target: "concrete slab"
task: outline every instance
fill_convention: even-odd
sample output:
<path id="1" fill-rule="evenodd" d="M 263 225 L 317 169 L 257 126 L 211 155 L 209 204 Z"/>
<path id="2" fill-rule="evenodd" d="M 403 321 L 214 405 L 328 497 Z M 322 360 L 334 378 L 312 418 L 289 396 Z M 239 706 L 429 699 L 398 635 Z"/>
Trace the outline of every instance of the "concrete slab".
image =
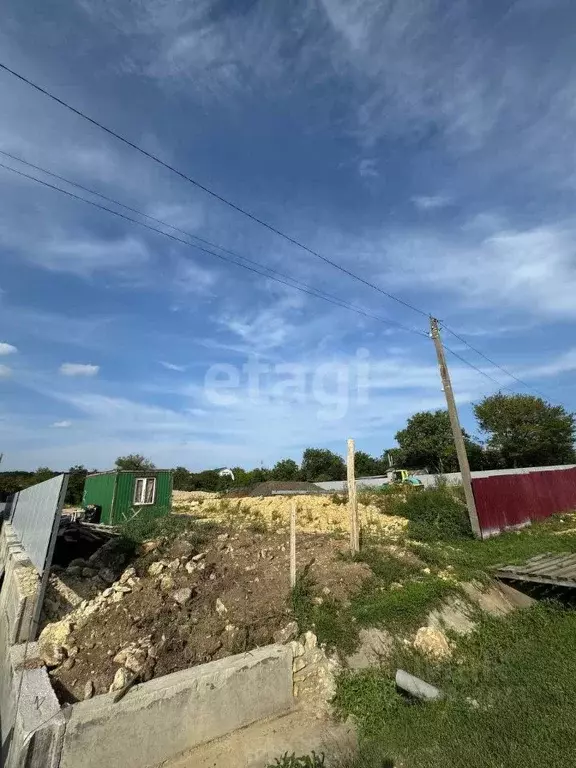
<path id="1" fill-rule="evenodd" d="M 339 723 L 311 718 L 309 712 L 295 711 L 282 717 L 260 722 L 237 731 L 223 738 L 201 746 L 171 761 L 166 762 L 156 768 L 247 768 L 264 768 L 286 752 L 299 756 L 310 754 L 313 750 L 318 754 L 325 753 L 327 760 L 327 766 L 339 764 L 342 759 L 355 753 L 357 746 L 355 730 L 351 724 Z"/>
<path id="2" fill-rule="evenodd" d="M 72 705 L 64 739 L 60 768 L 143 768 L 158 764 L 198 745 L 212 740 L 264 718 L 281 715 L 292 708 L 292 652 L 288 646 L 271 645 L 251 652 L 220 660 L 162 677 L 136 687 L 117 703 L 113 703 L 110 694 Z"/>

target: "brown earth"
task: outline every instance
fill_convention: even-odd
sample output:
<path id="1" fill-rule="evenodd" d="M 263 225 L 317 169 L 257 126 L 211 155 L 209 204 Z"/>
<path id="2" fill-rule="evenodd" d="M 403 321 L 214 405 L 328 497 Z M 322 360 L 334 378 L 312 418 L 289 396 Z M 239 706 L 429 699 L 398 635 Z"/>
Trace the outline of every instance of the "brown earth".
<path id="1" fill-rule="evenodd" d="M 116 689 L 136 672 L 145 680 L 273 642 L 276 634 L 290 623 L 288 541 L 284 533 L 255 533 L 244 530 L 226 532 L 220 528 L 208 532 L 209 540 L 200 547 L 193 536 L 183 535 L 175 540 L 143 544 L 152 551 L 141 554 L 115 583 L 91 602 L 85 602 L 67 617 L 72 624 L 64 629 L 68 636 L 60 649 L 50 651 L 55 666 L 50 673 L 61 702 L 83 699 L 88 695 L 108 692 L 116 677 Z M 298 569 L 309 565 L 315 593 L 342 600 L 356 592 L 371 572 L 366 564 L 344 561 L 339 555 L 346 543 L 325 535 L 309 534 L 298 536 Z M 46 638 L 51 631 L 52 624 L 43 631 Z"/>

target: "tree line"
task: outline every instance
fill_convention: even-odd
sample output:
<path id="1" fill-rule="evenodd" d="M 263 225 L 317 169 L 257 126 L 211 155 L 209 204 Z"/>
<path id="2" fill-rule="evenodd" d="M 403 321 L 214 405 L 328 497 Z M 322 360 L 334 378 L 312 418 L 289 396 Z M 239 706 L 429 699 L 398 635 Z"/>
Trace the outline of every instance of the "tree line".
<path id="1" fill-rule="evenodd" d="M 464 431 L 465 444 L 472 470 L 494 469 L 576 463 L 576 417 L 561 406 L 554 406 L 533 395 L 504 395 L 500 393 L 485 398 L 474 406 L 479 436 L 474 438 Z M 458 471 L 458 465 L 447 410 L 416 412 L 395 436 L 398 446 L 386 450 L 378 457 L 357 450 L 355 459 L 356 477 L 384 475 L 392 462 L 395 467 L 439 473 Z M 300 464 L 290 458 L 281 459 L 272 468 L 258 467 L 251 469 L 231 467 L 235 478 L 223 477 L 214 469 L 194 473 L 182 466 L 175 467 L 173 474 L 174 489 L 217 491 L 253 485 L 270 480 L 320 482 L 346 479 L 346 466 L 342 456 L 328 449 L 311 447 L 304 450 Z M 42 467 L 34 472 L 0 472 L 0 500 L 9 494 L 56 475 L 50 468 Z M 80 465 L 71 468 L 66 502 L 75 505 L 81 504 L 84 480 L 89 470 Z M 150 460 L 140 454 L 118 457 L 115 466 L 119 469 L 142 471 L 156 468 Z"/>

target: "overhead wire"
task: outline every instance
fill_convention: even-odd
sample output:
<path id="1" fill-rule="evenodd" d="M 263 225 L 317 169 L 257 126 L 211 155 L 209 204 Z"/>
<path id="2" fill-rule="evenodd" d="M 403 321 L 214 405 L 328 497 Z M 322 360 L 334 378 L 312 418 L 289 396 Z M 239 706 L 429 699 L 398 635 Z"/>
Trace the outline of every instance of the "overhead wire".
<path id="1" fill-rule="evenodd" d="M 471 344 L 463 337 L 441 321 L 439 321 L 441 327 L 467 346 L 474 352 L 483 358 L 492 365 L 524 387 L 531 390 L 545 399 L 547 399 L 545 395 L 537 389 L 527 383 L 493 360 L 480 350 Z"/>
<path id="2" fill-rule="evenodd" d="M 170 171 L 230 208 L 243 215 L 311 255 L 396 302 L 417 313 L 427 317 L 428 313 L 346 268 L 254 214 L 215 191 L 131 140 L 80 110 L 20 73 L 0 61 L 0 69 L 6 72 L 40 93 L 161 166 Z M 477 349 L 441 322 L 443 327 L 471 349 L 518 383 L 536 392 L 543 397 L 539 391 L 524 382 Z M 464 358 L 458 356 L 463 361 L 483 374 L 487 375 Z M 138 214 L 152 220 L 160 221 L 139 211 Z M 166 222 L 162 224 L 175 230 L 179 230 Z M 105 199 L 107 199 L 99 193 L 84 189 Z M 392 321 L 385 321 L 391 324 L 406 328 Z M 361 314 L 365 314 L 363 310 L 353 309 Z M 123 207 L 136 211 L 123 204 L 117 203 Z M 68 182 L 80 188 L 82 187 L 74 182 Z M 221 246 L 211 245 L 225 251 Z M 317 291 L 314 295 L 320 296 L 321 292 Z M 186 232 L 187 236 L 196 237 L 190 234 Z M 143 222 L 136 222 L 144 226 Z M 335 299 L 343 306 L 339 299 Z M 48 172 L 58 178 L 62 178 Z M 65 191 L 55 187 L 59 191 Z"/>
<path id="3" fill-rule="evenodd" d="M 199 238 L 181 229 L 89 188 L 72 181 L 10 153 L 0 150 L 0 154 L 22 163 L 39 171 L 85 191 L 109 202 L 131 211 L 136 214 L 191 237 L 195 237 L 204 243 L 227 252 L 232 258 L 228 257 L 192 242 L 183 239 L 93 201 L 0 162 L 0 167 L 22 177 L 77 200 L 183 244 L 267 278 L 363 316 L 417 335 L 429 338 L 429 334 L 394 321 L 368 312 L 362 308 L 348 303 L 339 298 L 301 282 L 290 276 L 275 270 L 263 264 L 226 249 L 203 238 Z M 449 347 L 444 345 L 446 350 L 462 362 L 495 384 L 498 388 L 514 392 L 511 388 L 507 387 Z M 262 268 L 264 272 L 254 266 L 249 266 L 236 259 L 245 261 Z"/>
<path id="4" fill-rule="evenodd" d="M 0 69 L 8 73 L 19 80 L 70 111 L 166 169 L 174 173 L 183 179 L 225 205 L 255 222 L 282 238 L 354 279 L 375 290 L 392 300 L 428 318 L 428 313 L 397 296 L 387 291 L 306 245 L 300 241 L 223 196 L 136 143 L 83 112 L 5 64 L 0 61 Z"/>
<path id="5" fill-rule="evenodd" d="M 87 204 L 187 246 L 191 247 L 222 260 L 277 282 L 374 320 L 426 338 L 428 334 L 400 323 L 394 320 L 381 317 L 307 284 L 258 262 L 230 251 L 227 253 L 234 254 L 232 258 L 159 229 L 139 220 L 96 202 L 88 199 L 43 180 L 0 162 L 0 167 L 29 180 L 61 193 L 73 199 Z M 169 224 L 123 204 L 110 198 L 104 198 L 110 202 L 126 208 L 144 217 L 193 237 L 194 236 Z M 101 197 L 105 197 L 74 182 L 70 182 L 74 185 Z M 24 161 L 23 162 L 43 172 L 43 168 Z M 210 244 L 214 248 L 222 247 L 203 239 L 202 242 Z M 67 181 L 64 177 L 57 177 L 62 180 Z M 0 154 L 9 154 L 4 152 L 0 150 Z M 47 172 L 51 175 L 57 175 Z"/>

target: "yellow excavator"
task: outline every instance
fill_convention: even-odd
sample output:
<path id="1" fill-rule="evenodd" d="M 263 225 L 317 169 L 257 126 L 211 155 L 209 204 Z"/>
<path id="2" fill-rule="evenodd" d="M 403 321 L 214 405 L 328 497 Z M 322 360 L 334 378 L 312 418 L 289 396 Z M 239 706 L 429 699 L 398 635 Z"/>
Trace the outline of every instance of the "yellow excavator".
<path id="1" fill-rule="evenodd" d="M 418 487 L 423 487 L 422 483 L 416 475 L 412 474 L 409 470 L 401 469 L 392 469 L 387 472 L 388 482 L 390 484 L 403 484 Z"/>

